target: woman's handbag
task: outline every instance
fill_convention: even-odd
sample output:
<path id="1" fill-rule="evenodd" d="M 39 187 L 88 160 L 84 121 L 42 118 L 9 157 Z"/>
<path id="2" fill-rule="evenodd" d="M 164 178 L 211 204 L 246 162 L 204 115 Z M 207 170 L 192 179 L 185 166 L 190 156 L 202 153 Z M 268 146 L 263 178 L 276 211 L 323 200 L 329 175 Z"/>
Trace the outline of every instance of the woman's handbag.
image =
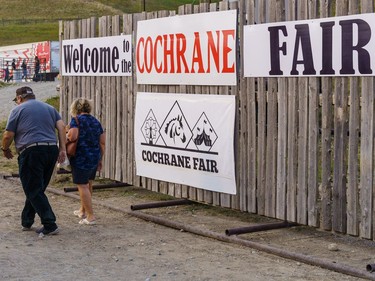
<path id="1" fill-rule="evenodd" d="M 68 158 L 73 157 L 74 157 L 76 153 L 77 145 L 79 137 L 79 122 L 77 117 L 74 117 L 78 126 L 77 129 L 78 129 L 78 133 L 76 138 L 72 138 L 72 128 L 68 130 L 67 134 L 66 151 Z"/>

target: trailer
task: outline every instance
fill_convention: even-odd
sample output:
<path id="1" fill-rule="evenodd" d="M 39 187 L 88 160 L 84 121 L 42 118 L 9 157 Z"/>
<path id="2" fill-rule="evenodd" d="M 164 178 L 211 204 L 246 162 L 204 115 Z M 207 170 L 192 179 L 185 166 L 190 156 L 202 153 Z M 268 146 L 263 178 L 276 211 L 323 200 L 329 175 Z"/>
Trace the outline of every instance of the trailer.
<path id="1" fill-rule="evenodd" d="M 58 41 L 40 41 L 42 42 L 37 42 L 5 46 L 0 46 L 0 80 L 21 81 L 22 79 L 38 81 L 53 81 L 59 73 L 60 65 L 59 55 L 60 49 Z M 22 66 L 24 61 L 26 65 L 26 69 L 24 72 Z M 39 70 L 36 65 L 37 57 L 39 61 Z"/>

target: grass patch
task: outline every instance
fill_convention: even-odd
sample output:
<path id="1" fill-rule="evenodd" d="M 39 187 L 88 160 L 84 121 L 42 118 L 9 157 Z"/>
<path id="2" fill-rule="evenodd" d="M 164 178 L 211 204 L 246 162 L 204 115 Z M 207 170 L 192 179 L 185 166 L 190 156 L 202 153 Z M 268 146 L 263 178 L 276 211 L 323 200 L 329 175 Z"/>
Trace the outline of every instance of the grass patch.
<path id="1" fill-rule="evenodd" d="M 10 83 L 6 83 L 2 81 L 0 81 L 0 89 L 3 88 L 13 85 Z"/>
<path id="2" fill-rule="evenodd" d="M 258 215 L 227 208 L 216 206 L 209 205 L 202 203 L 196 203 L 198 204 L 186 205 L 185 207 L 185 211 L 194 214 L 204 213 L 213 217 L 223 216 L 240 220 L 240 221 L 258 223 L 273 222 L 274 219 L 269 218 Z"/>
<path id="3" fill-rule="evenodd" d="M 48 98 L 45 102 L 50 105 L 54 107 L 58 112 L 59 110 L 60 102 L 60 98 L 59 96 L 55 96 L 55 97 Z"/>
<path id="4" fill-rule="evenodd" d="M 114 15 L 121 15 L 125 13 L 138 13 L 144 11 L 144 3 L 147 12 L 162 10 L 177 10 L 179 6 L 186 4 L 199 4 L 199 0 L 103 0 L 91 1 L 69 0 L 50 1 L 40 0 L 0 0 L 0 46 L 4 46 L 44 41 L 58 41 L 59 20 L 75 20 Z M 219 2 L 219 0 L 213 0 L 210 2 Z"/>
<path id="5" fill-rule="evenodd" d="M 71 186 L 75 185 L 72 183 L 72 176 L 69 174 L 65 174 L 59 175 L 61 174 L 56 174 L 52 180 L 51 181 L 54 187 L 64 187 Z"/>
<path id="6" fill-rule="evenodd" d="M 20 23 L 10 23 L 5 25 L 3 22 L 2 26 L 0 20 L 0 26 L 1 30 L 0 37 L 0 41 L 2 46 L 12 45 L 19 44 L 36 42 L 43 41 L 59 41 L 58 33 L 59 27 L 58 21 L 50 22 L 46 22 Z M 19 36 L 15 36 L 16 33 Z"/>
<path id="7" fill-rule="evenodd" d="M 112 7 L 112 2 L 121 2 L 119 1 L 92 1 L 70 0 L 49 1 L 41 0 L 14 0 L 10 1 L 6 0 L 0 0 L 1 9 L 0 10 L 0 17 L 4 22 L 11 21 L 44 20 L 75 19 L 87 18 L 92 16 L 113 15 L 122 11 L 122 9 L 126 9 L 126 5 L 135 1 L 122 1 L 123 3 L 121 11 Z"/>
<path id="8" fill-rule="evenodd" d="M 131 186 L 124 188 L 124 190 L 118 193 L 120 194 L 117 195 L 127 197 L 132 197 L 138 199 L 146 199 L 149 201 L 164 201 L 176 199 L 174 197 L 164 194 L 151 191 L 144 188 L 132 186 Z"/>

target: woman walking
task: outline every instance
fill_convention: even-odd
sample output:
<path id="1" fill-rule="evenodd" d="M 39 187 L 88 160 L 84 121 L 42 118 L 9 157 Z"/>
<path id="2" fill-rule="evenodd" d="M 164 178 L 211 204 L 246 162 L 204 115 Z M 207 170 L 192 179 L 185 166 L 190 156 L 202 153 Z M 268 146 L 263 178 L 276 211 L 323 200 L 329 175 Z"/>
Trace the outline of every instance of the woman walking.
<path id="1" fill-rule="evenodd" d="M 102 167 L 102 160 L 105 149 L 105 135 L 102 127 L 99 121 L 93 116 L 91 114 L 92 107 L 89 100 L 82 98 L 80 98 L 73 101 L 70 108 L 70 112 L 72 116 L 70 124 L 70 129 L 68 135 L 68 139 L 73 141 L 78 138 L 77 148 L 75 156 L 70 158 L 70 162 L 72 170 L 73 182 L 78 186 L 81 202 L 81 206 L 79 210 L 74 211 L 74 214 L 80 218 L 79 224 L 88 225 L 92 225 L 96 223 L 96 219 L 93 212 L 92 203 L 92 181 L 95 179 L 96 171 L 100 171 Z"/>

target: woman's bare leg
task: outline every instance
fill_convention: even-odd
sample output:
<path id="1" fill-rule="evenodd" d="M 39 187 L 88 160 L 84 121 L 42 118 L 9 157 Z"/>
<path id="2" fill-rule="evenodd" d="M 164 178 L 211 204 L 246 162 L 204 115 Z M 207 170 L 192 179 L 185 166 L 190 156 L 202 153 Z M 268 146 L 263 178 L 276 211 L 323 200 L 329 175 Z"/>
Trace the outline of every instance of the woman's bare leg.
<path id="1" fill-rule="evenodd" d="M 92 202 L 92 194 L 90 190 L 90 185 L 89 183 L 87 184 L 78 184 L 78 188 L 80 196 L 81 202 L 81 204 L 85 212 L 86 218 L 89 221 L 94 221 L 95 219 L 95 217 L 93 213 Z"/>

